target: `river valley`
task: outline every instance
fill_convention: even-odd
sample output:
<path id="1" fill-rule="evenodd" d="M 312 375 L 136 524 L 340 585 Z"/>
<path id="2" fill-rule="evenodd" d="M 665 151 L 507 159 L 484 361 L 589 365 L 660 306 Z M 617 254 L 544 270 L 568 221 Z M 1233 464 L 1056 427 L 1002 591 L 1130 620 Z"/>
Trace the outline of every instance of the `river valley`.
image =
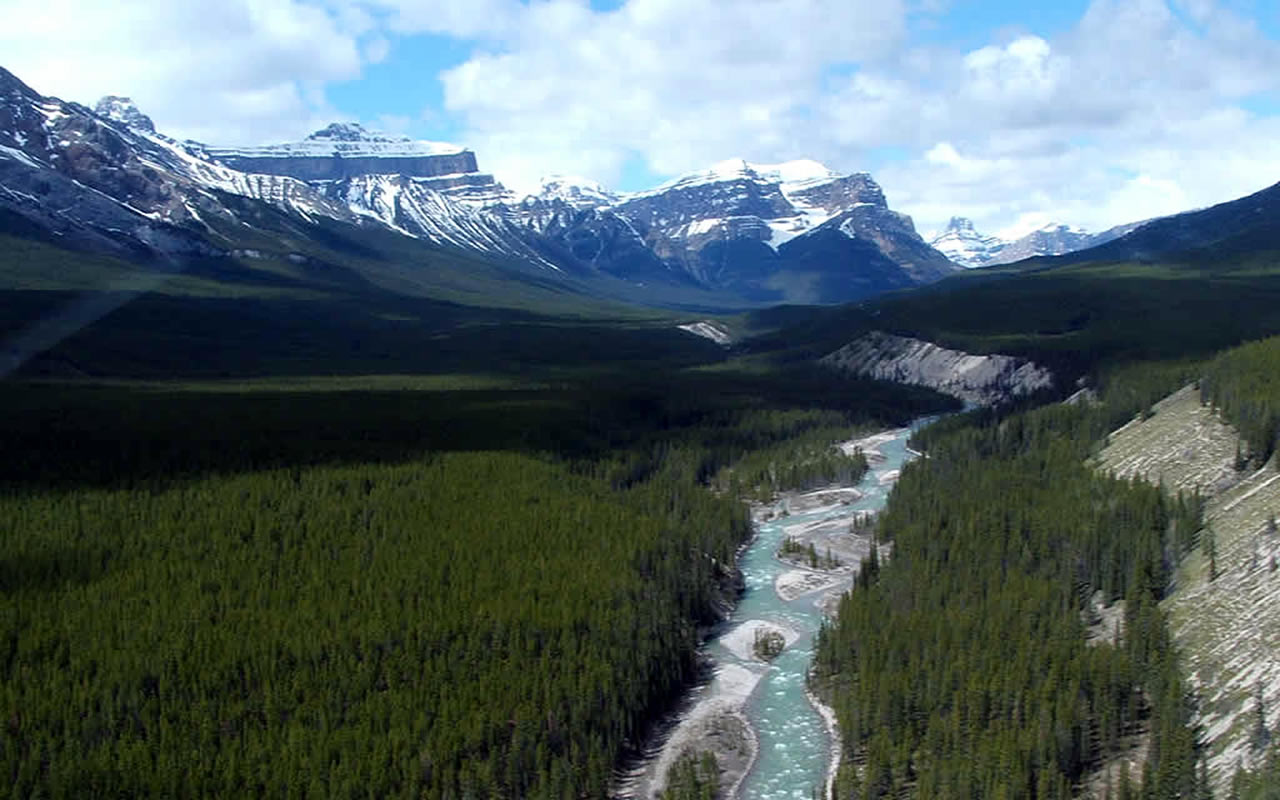
<path id="1" fill-rule="evenodd" d="M 738 559 L 746 589 L 728 620 L 704 648 L 714 665 L 713 679 L 693 690 L 685 709 L 664 740 L 631 774 L 620 792 L 625 797 L 652 799 L 662 790 L 668 770 L 686 753 L 713 752 L 720 767 L 721 796 L 758 800 L 807 799 L 825 791 L 836 755 L 834 723 L 827 711 L 816 706 L 806 689 L 806 676 L 813 657 L 814 638 L 823 621 L 852 583 L 857 566 L 873 547 L 871 537 L 850 531 L 856 521 L 882 509 L 903 465 L 915 455 L 906 445 L 913 428 L 902 428 L 843 443 L 846 452 L 862 449 L 871 467 L 856 486 L 836 486 L 803 493 L 790 493 L 754 511 L 756 535 Z M 781 635 L 786 648 L 770 662 L 758 657 L 752 643 L 767 632 Z M 778 553 L 790 539 L 792 553 L 784 557 Z"/>

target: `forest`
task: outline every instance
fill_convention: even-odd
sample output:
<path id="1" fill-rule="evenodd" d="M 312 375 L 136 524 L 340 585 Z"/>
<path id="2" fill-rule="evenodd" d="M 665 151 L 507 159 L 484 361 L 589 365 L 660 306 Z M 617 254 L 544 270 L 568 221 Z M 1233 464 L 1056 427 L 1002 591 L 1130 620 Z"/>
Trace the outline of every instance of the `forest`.
<path id="1" fill-rule="evenodd" d="M 983 410 L 952 417 L 920 432 L 915 441 L 929 456 L 908 466 L 878 523 L 879 540 L 892 543 L 892 558 L 885 564 L 873 553 L 833 622 L 820 633 L 814 679 L 836 709 L 845 740 L 837 797 L 1006 798 L 1212 798 L 1199 750 L 1203 734 L 1191 726 L 1194 709 L 1159 603 L 1179 558 L 1200 544 L 1201 498 L 1097 473 L 1087 461 L 1108 432 L 1177 387 L 1199 378 L 1203 397 L 1243 432 L 1257 465 L 1275 450 L 1277 339 L 1271 339 L 1229 350 L 1205 362 L 1144 363 L 1103 371 L 1098 401 L 1029 409 Z M 1273 797 L 1279 785 L 1274 754 L 1255 771 L 1240 771 L 1231 798 Z M 1116 764 L 1144 736 L 1150 745 L 1141 774 L 1110 771 L 1100 784 L 1101 767 Z M 1123 623 L 1099 629 L 1089 610 L 1095 591 L 1107 605 L 1123 601 Z"/>
<path id="2" fill-rule="evenodd" d="M 700 673 L 695 644 L 735 595 L 734 554 L 750 532 L 742 500 L 858 477 L 867 465 L 829 447 L 854 432 L 956 408 L 936 394 L 755 359 L 727 363 L 642 362 L 514 375 L 228 383 L 8 381 L 0 401 L 0 636 L 0 758 L 13 796 L 605 797 L 619 760 L 641 743 L 650 723 Z M 1158 603 L 1175 559 L 1197 545 L 1199 499 L 1093 473 L 1086 460 L 1107 432 L 1190 380 L 1244 432 L 1255 464 L 1275 450 L 1275 339 L 1200 361 L 1152 362 L 1098 370 L 1099 403 L 958 413 L 919 433 L 915 445 L 929 454 L 906 469 L 876 532 L 893 556 L 871 560 L 818 645 L 815 674 L 847 734 L 838 797 L 1076 797 L 1093 774 L 1145 732 L 1152 738 L 1146 771 L 1103 788 L 1110 798 L 1208 797 L 1184 686 Z M 714 765 L 689 761 L 673 779 L 672 797 L 714 795 Z M 1124 604 L 1124 625 L 1092 634 L 1084 609 L 1093 592 Z M 1235 795 L 1248 800 L 1273 796 L 1275 759 L 1237 777 Z"/>
<path id="3" fill-rule="evenodd" d="M 1201 384 L 1202 401 L 1213 405 L 1238 429 L 1250 448 L 1247 457 L 1256 465 L 1264 464 L 1274 454 L 1280 432 L 1280 336 L 1250 343 L 1221 354 L 1207 365 Z"/>
<path id="4" fill-rule="evenodd" d="M 795 369 L 770 372 L 671 368 L 498 386 L 429 383 L 430 389 L 340 390 L 329 383 L 232 391 L 201 386 L 10 383 L 2 399 L 0 535 L 0 762 L 12 796 L 604 797 L 619 758 L 645 736 L 648 724 L 696 674 L 699 630 L 715 621 L 735 594 L 732 559 L 750 531 L 743 497 L 859 473 L 865 463 L 831 454 L 829 443 L 866 427 L 888 425 L 952 406 L 937 394 Z"/>

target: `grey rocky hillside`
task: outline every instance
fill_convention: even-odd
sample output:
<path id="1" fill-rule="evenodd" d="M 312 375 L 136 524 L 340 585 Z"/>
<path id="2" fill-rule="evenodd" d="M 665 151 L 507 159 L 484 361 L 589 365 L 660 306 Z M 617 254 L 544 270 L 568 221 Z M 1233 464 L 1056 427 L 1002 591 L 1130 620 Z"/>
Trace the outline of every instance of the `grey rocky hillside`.
<path id="1" fill-rule="evenodd" d="M 1025 359 L 999 354 L 975 355 L 945 348 L 931 342 L 874 331 L 821 358 L 820 362 L 834 369 L 878 379 L 927 387 L 953 396 L 970 405 L 988 406 L 1053 387 L 1054 376 L 1045 368 Z"/>

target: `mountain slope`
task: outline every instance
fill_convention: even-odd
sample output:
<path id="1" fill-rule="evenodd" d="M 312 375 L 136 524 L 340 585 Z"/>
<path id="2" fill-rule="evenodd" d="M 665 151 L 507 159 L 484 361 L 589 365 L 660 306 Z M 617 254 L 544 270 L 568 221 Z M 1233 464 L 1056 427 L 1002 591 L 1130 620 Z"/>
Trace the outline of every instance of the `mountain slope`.
<path id="1" fill-rule="evenodd" d="M 625 199 L 611 210 L 628 219 L 656 254 L 679 265 L 704 284 L 732 289 L 760 300 L 824 303 L 850 301 L 888 290 L 928 283 L 954 271 L 956 267 L 919 237 L 909 217 L 889 209 L 881 187 L 866 173 L 842 176 L 811 160 L 765 166 L 733 159 Z"/>
<path id="2" fill-rule="evenodd" d="M 929 244 L 941 252 L 954 262 L 968 268 L 982 267 L 993 263 L 1008 243 L 998 237 L 984 235 L 976 231 L 972 221 L 964 217 L 952 217 L 943 232 L 932 237 Z"/>
<path id="3" fill-rule="evenodd" d="M 1138 262 L 1181 261 L 1198 265 L 1263 252 L 1280 250 L 1280 184 L 1276 184 L 1248 196 L 1204 209 L 1182 213 L 1150 221 L 1121 237 L 1099 246 L 1069 254 L 1062 259 L 1066 264 L 1086 261 L 1134 261 Z"/>
<path id="4" fill-rule="evenodd" d="M 1164 603 L 1183 662 L 1183 673 L 1190 676 L 1198 699 L 1198 720 L 1204 732 L 1207 768 L 1215 790 L 1223 797 L 1236 769 L 1260 764 L 1262 752 L 1254 743 L 1257 695 L 1261 688 L 1264 709 L 1280 708 L 1280 664 L 1273 655 L 1280 650 L 1280 573 L 1271 566 L 1280 555 L 1280 539 L 1268 526 L 1280 504 L 1280 475 L 1272 464 L 1255 471 L 1234 468 L 1239 436 L 1211 407 L 1204 406 L 1196 389 L 1188 387 L 1154 405 L 1150 418 L 1136 419 L 1110 435 L 1099 457 L 1099 466 L 1124 478 L 1136 475 L 1178 491 L 1198 491 L 1207 499 L 1201 548 L 1185 559 L 1177 571 L 1174 589 Z M 1209 537 L 1214 541 L 1212 565 L 1207 554 Z"/>

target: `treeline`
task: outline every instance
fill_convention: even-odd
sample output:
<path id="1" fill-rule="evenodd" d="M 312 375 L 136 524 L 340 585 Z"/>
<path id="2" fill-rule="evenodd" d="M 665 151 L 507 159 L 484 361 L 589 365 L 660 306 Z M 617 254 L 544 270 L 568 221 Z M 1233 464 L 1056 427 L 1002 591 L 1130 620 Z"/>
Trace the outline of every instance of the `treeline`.
<path id="1" fill-rule="evenodd" d="M 988 411 L 951 419 L 920 437 L 930 456 L 908 466 L 879 521 L 879 536 L 894 543 L 893 559 L 875 568 L 842 602 L 837 621 L 821 632 L 815 663 L 816 676 L 831 698 L 844 734 L 844 760 L 836 789 L 840 798 L 1071 798 L 1106 760 L 1123 751 L 1125 736 L 1149 729 L 1151 742 L 1139 796 L 1145 798 L 1205 797 L 1208 790 L 1199 772 L 1186 695 L 1159 603 L 1174 559 L 1194 546 L 1200 511 L 1196 497 L 1170 498 L 1153 486 L 1096 475 L 1084 462 L 1112 421 L 1144 404 L 1150 387 L 1176 388 L 1177 370 L 1137 374 L 1137 384 L 1125 387 L 1123 376 L 1112 376 L 1121 407 L 1057 406 L 1006 416 Z M 1108 602 L 1125 599 L 1125 625 L 1088 646 L 1083 612 L 1093 591 L 1101 590 Z"/>
<path id="2" fill-rule="evenodd" d="M 1248 444 L 1252 460 L 1259 465 L 1266 462 L 1275 452 L 1280 431 L 1280 336 L 1240 346 L 1220 355 L 1208 364 L 1201 382 L 1201 395 L 1204 402 L 1212 403 L 1239 432 Z"/>
<path id="3" fill-rule="evenodd" d="M 697 375 L 683 383 L 676 374 L 599 386 L 593 382 L 527 391 L 194 393 L 108 388 L 18 387 L 0 400 L 15 413 L 0 417 L 0 442 L 18 463 L 0 471 L 0 770 L 13 796 L 604 797 L 620 753 L 639 742 L 651 718 L 696 674 L 696 629 L 715 620 L 736 587 L 731 560 L 750 530 L 744 507 L 732 494 L 708 490 L 710 481 L 753 451 L 844 425 L 893 424 L 941 405 L 935 396 L 874 386 L 867 405 L 822 409 L 793 386 L 770 389 L 769 376 Z"/>

